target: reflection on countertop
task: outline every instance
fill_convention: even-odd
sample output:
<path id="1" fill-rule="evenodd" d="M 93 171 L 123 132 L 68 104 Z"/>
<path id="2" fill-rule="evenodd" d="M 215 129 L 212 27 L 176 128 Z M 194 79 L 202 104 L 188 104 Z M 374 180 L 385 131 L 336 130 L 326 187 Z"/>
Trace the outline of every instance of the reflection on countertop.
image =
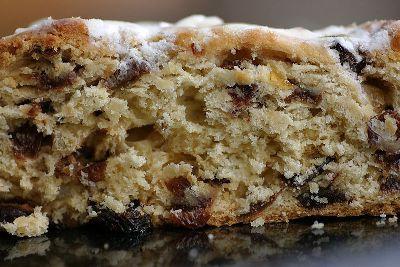
<path id="1" fill-rule="evenodd" d="M 23 239 L 14 238 L 6 235 L 0 235 L 0 266 L 168 266 L 255 266 L 321 266 L 340 266 L 341 262 L 347 266 L 373 266 L 382 261 L 390 266 L 390 262 L 396 263 L 400 258 L 396 252 L 400 247 L 400 229 L 394 220 L 370 218 L 347 219 L 345 220 L 318 218 L 326 224 L 311 228 L 314 220 L 303 220 L 285 224 L 273 224 L 255 228 L 244 226 L 205 229 L 194 231 L 185 231 L 173 229 L 158 229 L 146 236 L 120 236 L 113 234 L 106 234 L 95 229 L 53 230 L 45 236 L 35 238 Z"/>

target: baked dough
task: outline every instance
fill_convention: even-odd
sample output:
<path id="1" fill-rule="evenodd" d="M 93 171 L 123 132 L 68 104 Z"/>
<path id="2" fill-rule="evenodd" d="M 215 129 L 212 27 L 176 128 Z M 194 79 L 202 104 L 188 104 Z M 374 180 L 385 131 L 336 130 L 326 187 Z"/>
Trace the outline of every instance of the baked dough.
<path id="1" fill-rule="evenodd" d="M 249 223 L 256 226 L 269 222 L 284 221 L 307 216 L 346 216 L 396 214 L 400 203 L 400 115 L 397 111 L 400 106 L 400 21 L 378 21 L 344 27 L 331 27 L 314 32 L 299 28 L 285 30 L 246 24 L 225 24 L 217 17 L 192 16 L 175 23 L 131 23 L 74 18 L 56 20 L 48 19 L 0 40 L 0 223 L 8 232 L 22 236 L 40 235 L 46 232 L 49 224 L 72 226 L 95 221 L 114 231 L 137 231 L 150 226 L 170 225 L 191 228 Z"/>

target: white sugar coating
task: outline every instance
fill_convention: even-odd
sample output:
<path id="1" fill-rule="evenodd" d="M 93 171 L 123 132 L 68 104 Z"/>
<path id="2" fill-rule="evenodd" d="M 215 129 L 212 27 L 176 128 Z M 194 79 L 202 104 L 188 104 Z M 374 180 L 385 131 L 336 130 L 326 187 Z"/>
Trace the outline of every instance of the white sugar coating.
<path id="1" fill-rule="evenodd" d="M 224 24 L 224 22 L 221 18 L 214 16 L 207 16 L 209 17 L 202 15 L 192 15 L 190 16 L 182 19 L 178 21 L 175 25 L 175 26 L 182 27 L 208 27 L 220 25 Z"/>

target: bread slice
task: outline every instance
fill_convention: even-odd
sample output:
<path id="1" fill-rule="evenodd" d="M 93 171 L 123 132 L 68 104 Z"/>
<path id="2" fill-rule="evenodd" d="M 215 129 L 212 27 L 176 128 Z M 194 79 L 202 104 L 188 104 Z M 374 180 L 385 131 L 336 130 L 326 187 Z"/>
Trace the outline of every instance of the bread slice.
<path id="1" fill-rule="evenodd" d="M 175 23 L 141 24 L 73 18 L 57 20 L 48 19 L 0 40 L 0 225 L 10 233 L 21 236 L 39 235 L 47 231 L 49 224 L 72 226 L 93 222 L 99 223 L 114 231 L 140 231 L 149 226 L 172 225 L 191 228 L 249 223 L 254 226 L 309 216 L 345 216 L 395 214 L 400 208 L 400 114 L 396 112 L 400 105 L 400 21 L 375 21 L 358 26 L 334 27 L 312 32 L 301 28 L 285 30 L 245 24 L 226 24 L 214 17 L 193 16 Z"/>

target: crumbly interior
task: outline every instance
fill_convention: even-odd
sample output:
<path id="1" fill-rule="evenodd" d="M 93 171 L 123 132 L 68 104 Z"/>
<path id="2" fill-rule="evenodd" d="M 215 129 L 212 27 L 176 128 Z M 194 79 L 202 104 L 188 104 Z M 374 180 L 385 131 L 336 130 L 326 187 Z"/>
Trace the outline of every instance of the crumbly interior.
<path id="1" fill-rule="evenodd" d="M 303 50 L 322 49 L 329 59 L 308 58 L 271 47 L 257 47 L 257 41 L 241 41 L 240 33 L 236 41 L 221 45 L 223 49 L 213 52 L 212 42 L 200 31 L 180 29 L 172 42 L 169 35 L 160 33 L 144 41 L 129 40 L 129 54 L 101 42 L 75 45 L 65 42 L 54 47 L 26 41 L 25 46 L 12 55 L 9 64 L 0 70 L 0 196 L 8 203 L 20 198 L 40 208 L 53 224 L 79 225 L 101 215 L 100 209 L 108 209 L 117 214 L 125 214 L 131 202 L 138 203 L 143 213 L 148 215 L 154 225 L 169 224 L 192 228 L 208 225 L 222 225 L 243 222 L 258 226 L 265 222 L 286 220 L 309 215 L 347 215 L 396 213 L 399 189 L 397 156 L 399 149 L 400 116 L 396 112 L 399 106 L 400 65 L 395 52 L 385 52 L 377 56 L 368 51 L 354 55 L 332 36 L 324 45 L 311 43 Z M 21 230 L 27 219 L 32 227 L 36 217 L 37 234 L 43 234 L 49 223 L 37 209 L 3 225 L 8 232 L 20 235 L 35 235 L 34 230 Z M 146 50 L 157 47 L 158 54 L 147 55 Z M 190 33 L 190 39 L 181 36 Z M 1 204 L 8 209 L 9 204 Z"/>

